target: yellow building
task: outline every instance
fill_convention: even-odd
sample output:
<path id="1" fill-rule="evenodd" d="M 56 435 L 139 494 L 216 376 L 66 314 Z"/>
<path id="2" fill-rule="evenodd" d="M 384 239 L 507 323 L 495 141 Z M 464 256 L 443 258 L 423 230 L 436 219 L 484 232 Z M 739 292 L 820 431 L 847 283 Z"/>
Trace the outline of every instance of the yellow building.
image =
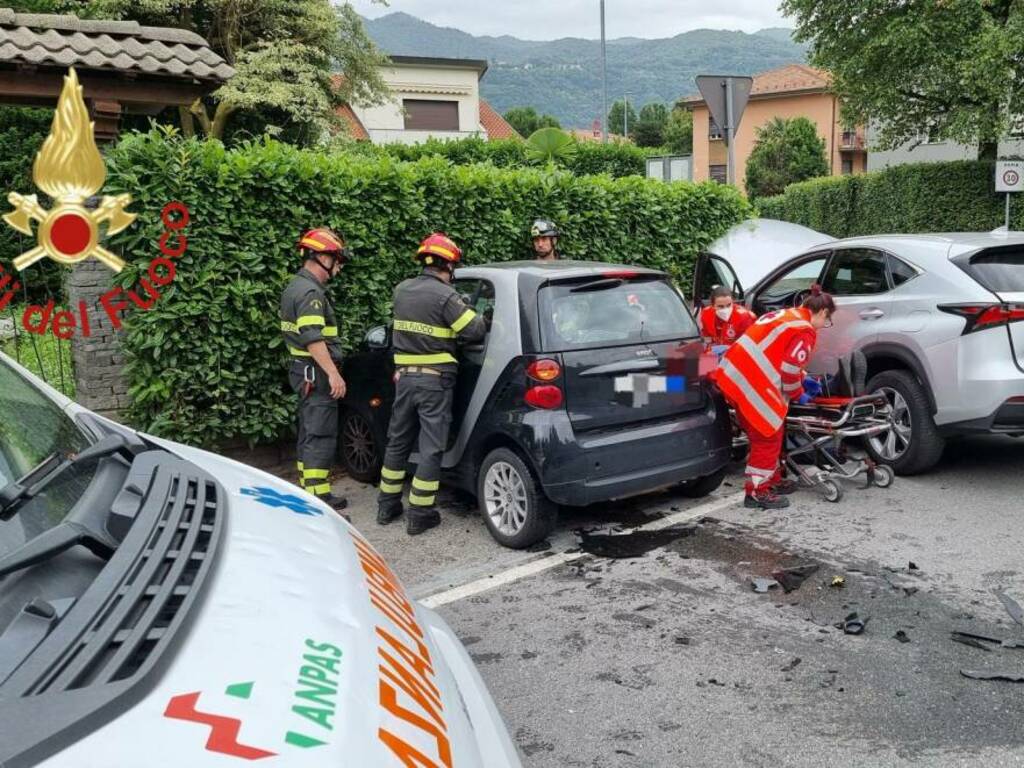
<path id="1" fill-rule="evenodd" d="M 841 121 L 839 100 L 830 90 L 830 81 L 827 73 L 805 65 L 793 64 L 755 75 L 750 100 L 742 116 L 735 140 L 736 178 L 738 186 L 743 189 L 747 162 L 756 140 L 756 130 L 775 118 L 805 117 L 815 124 L 819 136 L 824 140 L 831 175 L 858 173 L 866 171 L 867 155 L 863 126 L 847 126 Z M 727 150 L 721 130 L 716 126 L 701 96 L 684 98 L 679 103 L 693 109 L 693 177 L 695 181 L 716 180 L 724 183 L 726 179 Z"/>

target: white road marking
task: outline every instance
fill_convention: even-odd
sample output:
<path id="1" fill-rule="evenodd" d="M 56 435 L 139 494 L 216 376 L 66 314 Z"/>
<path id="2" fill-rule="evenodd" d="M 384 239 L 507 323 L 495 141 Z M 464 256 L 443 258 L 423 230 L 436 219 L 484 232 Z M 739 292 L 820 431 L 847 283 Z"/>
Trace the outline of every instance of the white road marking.
<path id="1" fill-rule="evenodd" d="M 589 556 L 589 554 L 581 550 L 547 555 L 510 569 L 433 594 L 418 601 L 427 608 L 434 608 L 468 598 L 490 590 Z M 632 529 L 628 532 L 660 530 L 710 514 L 738 503 L 743 500 L 743 493 L 735 493 L 667 516 Z"/>

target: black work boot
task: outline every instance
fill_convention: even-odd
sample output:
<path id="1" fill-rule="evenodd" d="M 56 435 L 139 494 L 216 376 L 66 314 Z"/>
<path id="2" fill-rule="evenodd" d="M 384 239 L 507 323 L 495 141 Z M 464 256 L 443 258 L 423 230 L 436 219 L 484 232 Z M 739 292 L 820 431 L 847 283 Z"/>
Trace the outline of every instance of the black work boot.
<path id="1" fill-rule="evenodd" d="M 387 525 L 402 516 L 404 509 L 400 498 L 378 500 L 378 507 L 376 520 L 378 525 Z"/>
<path id="2" fill-rule="evenodd" d="M 336 511 L 340 511 L 346 509 L 348 504 L 345 497 L 336 496 L 333 492 L 329 492 L 322 495 L 318 495 L 318 498 L 330 506 Z"/>
<path id="3" fill-rule="evenodd" d="M 754 508 L 766 510 L 775 510 L 788 508 L 791 505 L 789 499 L 778 495 L 770 488 L 761 488 L 747 494 L 743 505 L 747 508 Z"/>
<path id="4" fill-rule="evenodd" d="M 441 517 L 438 511 L 433 508 L 425 508 L 416 510 L 410 509 L 407 515 L 407 527 L 406 531 L 408 535 L 413 536 L 419 535 L 441 524 Z"/>

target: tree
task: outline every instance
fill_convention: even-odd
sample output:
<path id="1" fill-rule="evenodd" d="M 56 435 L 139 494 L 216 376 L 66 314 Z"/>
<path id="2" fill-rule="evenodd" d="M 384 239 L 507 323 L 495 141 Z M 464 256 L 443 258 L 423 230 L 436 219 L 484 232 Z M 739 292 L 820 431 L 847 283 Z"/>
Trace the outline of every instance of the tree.
<path id="1" fill-rule="evenodd" d="M 222 138 L 228 121 L 235 112 L 261 112 L 282 117 L 285 121 L 302 126 L 311 138 L 335 122 L 333 109 L 343 102 L 364 105 L 383 104 L 390 96 L 378 68 L 387 61 L 364 32 L 363 22 L 349 2 L 334 7 L 329 0 L 24 0 L 16 10 L 74 13 L 81 17 L 132 20 L 148 25 L 186 28 L 203 36 L 215 51 L 236 69 L 236 74 L 206 101 L 197 101 L 189 108 L 179 110 L 184 133 L 193 134 L 197 125 L 207 136 Z M 342 73 L 341 83 L 333 82 L 333 71 Z"/>
<path id="2" fill-rule="evenodd" d="M 663 133 L 664 145 L 669 153 L 675 155 L 688 155 L 693 153 L 693 115 L 691 110 L 677 107 L 670 114 Z"/>
<path id="3" fill-rule="evenodd" d="M 664 134 L 668 121 L 668 109 L 663 103 L 651 103 L 644 106 L 640 112 L 633 135 L 635 143 L 641 147 L 661 147 L 664 142 Z"/>
<path id="4" fill-rule="evenodd" d="M 521 136 L 528 137 L 541 128 L 548 127 L 561 128 L 560 122 L 553 116 L 549 114 L 539 115 L 533 107 L 517 107 L 509 109 L 503 116 Z"/>
<path id="5" fill-rule="evenodd" d="M 828 174 L 829 168 L 825 151 L 825 140 L 819 137 L 815 125 L 808 118 L 799 117 L 790 119 L 776 118 L 756 130 L 756 141 L 746 165 L 746 190 L 750 198 L 764 197 L 781 194 L 788 184 Z"/>
<path id="6" fill-rule="evenodd" d="M 626 103 L 622 100 L 615 101 L 609 112 L 608 117 L 607 127 L 609 134 L 615 133 L 621 135 L 625 135 L 628 130 L 628 136 L 632 136 L 637 122 L 637 115 L 632 104 L 628 104 L 628 111 L 626 108 Z M 624 122 L 628 124 L 624 128 Z"/>
<path id="7" fill-rule="evenodd" d="M 527 156 L 530 161 L 539 164 L 553 165 L 557 162 L 563 164 L 574 156 L 577 151 L 577 143 L 570 135 L 554 127 L 544 127 L 531 134 L 526 143 Z"/>
<path id="8" fill-rule="evenodd" d="M 1024 114 L 1024 5 L 1018 0 L 965 0 L 909 2 L 880 2 L 876 0 L 846 0 L 837 3 L 818 0 L 783 0 L 782 11 L 796 20 L 796 39 L 811 42 L 811 63 L 832 72 L 834 88 L 843 100 L 844 118 L 849 122 L 879 121 L 878 148 L 891 149 L 931 131 L 941 137 L 979 146 L 982 157 L 994 157 L 998 140 L 1008 133 L 1014 115 Z"/>

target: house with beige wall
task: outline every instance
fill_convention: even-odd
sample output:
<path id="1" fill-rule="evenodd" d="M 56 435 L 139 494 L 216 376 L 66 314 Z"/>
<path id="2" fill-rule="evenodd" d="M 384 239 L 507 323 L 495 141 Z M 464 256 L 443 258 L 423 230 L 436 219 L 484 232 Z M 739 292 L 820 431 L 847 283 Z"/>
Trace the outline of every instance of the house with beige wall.
<path id="1" fill-rule="evenodd" d="M 755 143 L 757 130 L 775 118 L 805 117 L 815 124 L 819 136 L 824 140 L 831 176 L 865 172 L 867 165 L 867 148 L 864 126 L 846 126 L 841 119 L 839 99 L 830 91 L 830 80 L 827 73 L 802 64 L 793 64 L 754 75 L 749 103 L 742 116 L 735 140 L 736 176 L 738 186 L 743 189 L 747 162 Z M 693 177 L 695 181 L 715 180 L 725 183 L 726 177 L 727 149 L 722 132 L 715 124 L 702 97 L 693 95 L 679 102 L 693 111 Z"/>
<path id="2" fill-rule="evenodd" d="M 404 56 L 391 56 L 389 64 L 381 68 L 381 74 L 393 97 L 391 101 L 375 107 L 344 106 L 339 111 L 356 139 L 369 140 L 376 144 L 400 142 L 405 143 L 420 143 L 430 138 L 447 139 L 478 137 L 489 139 L 517 137 L 514 130 L 480 95 L 480 81 L 489 67 L 483 60 Z"/>

